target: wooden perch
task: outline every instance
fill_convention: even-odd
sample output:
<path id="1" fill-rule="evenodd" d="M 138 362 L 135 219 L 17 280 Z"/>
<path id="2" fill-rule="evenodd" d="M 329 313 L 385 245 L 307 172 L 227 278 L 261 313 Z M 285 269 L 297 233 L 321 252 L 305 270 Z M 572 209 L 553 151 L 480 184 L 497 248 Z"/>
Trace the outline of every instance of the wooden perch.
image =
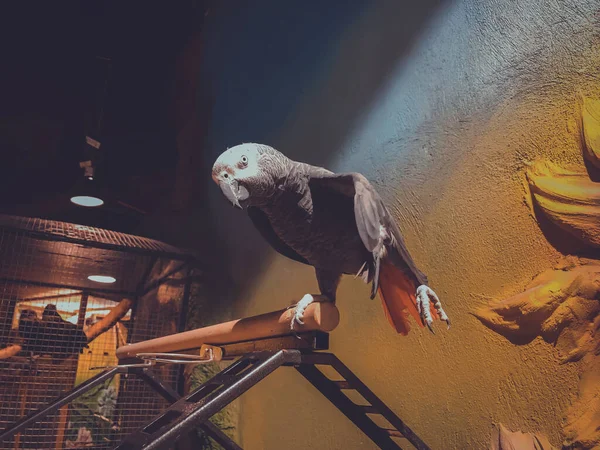
<path id="1" fill-rule="evenodd" d="M 127 298 L 123 298 L 119 304 L 113 307 L 107 315 L 88 329 L 85 333 L 89 343 L 97 337 L 115 325 L 120 319 L 124 317 L 133 305 L 133 301 Z"/>
<path id="2" fill-rule="evenodd" d="M 120 359 L 134 357 L 137 353 L 152 352 L 175 352 L 190 349 L 200 348 L 202 344 L 211 344 L 215 345 L 259 339 L 290 334 L 290 323 L 295 309 L 286 309 L 247 318 L 240 319 L 145 341 L 117 348 L 116 356 Z M 303 332 L 317 330 L 327 332 L 331 331 L 339 324 L 339 312 L 335 305 L 329 302 L 317 302 L 309 305 L 304 314 L 304 326 L 297 325 L 296 332 Z"/>
<path id="3" fill-rule="evenodd" d="M 0 349 L 0 360 L 6 359 L 12 357 L 16 355 L 22 350 L 22 346 L 17 344 L 14 344 L 2 349 Z"/>

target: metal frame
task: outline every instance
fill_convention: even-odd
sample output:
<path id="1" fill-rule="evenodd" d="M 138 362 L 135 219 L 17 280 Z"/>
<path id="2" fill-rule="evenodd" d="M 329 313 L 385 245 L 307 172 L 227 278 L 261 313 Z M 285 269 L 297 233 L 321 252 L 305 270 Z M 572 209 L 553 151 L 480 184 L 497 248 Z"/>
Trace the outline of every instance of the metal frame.
<path id="1" fill-rule="evenodd" d="M 183 397 L 155 376 L 151 369 L 146 369 L 139 373 L 140 377 L 145 381 L 160 395 L 166 400 L 171 403 L 174 403 Z M 239 446 L 224 433 L 215 425 L 208 420 L 198 426 L 209 436 L 222 446 L 226 450 L 244 450 Z M 192 442 L 197 436 L 193 433 L 191 433 Z"/>
<path id="2" fill-rule="evenodd" d="M 347 367 L 332 353 L 309 353 L 302 356 L 302 364 L 294 368 L 302 375 L 374 442 L 383 450 L 392 449 L 398 449 L 401 447 L 391 438 L 403 438 L 407 440 L 418 450 L 429 450 L 428 446 Z M 336 370 L 345 380 L 334 381 L 327 377 L 315 366 L 326 365 Z M 356 390 L 370 405 L 358 405 L 341 391 Z M 368 415 L 381 415 L 388 421 L 393 428 L 381 428 Z"/>
<path id="3" fill-rule="evenodd" d="M 401 450 L 400 445 L 393 439 L 406 439 L 416 450 L 430 450 L 428 446 L 347 367 L 332 353 L 314 352 L 327 347 L 327 333 L 312 332 L 300 340 L 288 341 L 289 336 L 221 346 L 221 353 L 226 360 L 240 356 L 237 360 L 189 394 L 182 396 L 155 376 L 151 368 L 134 364 L 119 366 L 107 370 L 83 383 L 51 404 L 18 421 L 0 434 L 0 441 L 7 439 L 63 406 L 83 393 L 118 373 L 128 373 L 139 377 L 172 405 L 142 428 L 126 437 L 114 450 L 158 450 L 170 448 L 180 436 L 189 435 L 194 439 L 194 430 L 198 427 L 227 450 L 243 450 L 208 419 L 214 415 L 281 366 L 292 366 L 315 387 L 382 450 Z M 332 380 L 316 367 L 320 365 L 330 366 L 344 379 Z M 367 401 L 369 405 L 357 405 L 343 391 L 356 391 Z M 392 428 L 381 428 L 370 416 L 378 415 L 386 419 Z M 292 348 L 279 348 L 285 344 L 291 344 Z"/>
<path id="4" fill-rule="evenodd" d="M 276 352 L 266 352 L 244 356 L 203 384 L 193 392 L 181 398 L 170 407 L 143 428 L 128 436 L 115 450 L 130 450 L 139 449 L 152 450 L 169 448 L 178 437 L 193 430 L 196 426 L 207 421 L 211 417 L 279 367 L 285 363 L 300 362 L 300 353 L 296 350 L 280 350 Z"/>
<path id="5" fill-rule="evenodd" d="M 86 290 L 93 293 L 109 294 L 132 297 L 136 295 L 135 291 L 105 288 L 92 287 L 88 287 L 70 284 L 60 283 L 51 283 L 15 278 L 0 278 L 0 283 L 34 286 L 45 287 L 55 289 L 70 289 L 78 291 L 82 291 Z"/>
<path id="6" fill-rule="evenodd" d="M 4 224 L 0 228 L 15 234 L 24 235 L 37 239 L 49 241 L 58 241 L 71 243 L 96 248 L 148 256 L 154 256 L 156 255 L 174 260 L 185 261 L 192 262 L 198 260 L 197 254 L 189 249 L 185 251 L 173 248 L 173 250 L 161 249 L 148 249 L 130 246 L 88 240 L 79 238 L 71 237 L 44 231 L 32 230 Z M 99 228 L 93 227 L 88 227 L 100 230 Z M 60 221 L 50 221 L 54 223 Z"/>

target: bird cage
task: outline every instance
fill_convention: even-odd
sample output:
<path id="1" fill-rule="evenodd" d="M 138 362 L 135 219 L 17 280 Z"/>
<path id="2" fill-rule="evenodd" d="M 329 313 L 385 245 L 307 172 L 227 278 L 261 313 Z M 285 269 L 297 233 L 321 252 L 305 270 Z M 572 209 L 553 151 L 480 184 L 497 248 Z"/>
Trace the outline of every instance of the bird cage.
<path id="1" fill-rule="evenodd" d="M 193 254 L 154 240 L 86 226 L 47 220 L 0 215 L 0 431 L 97 374 L 99 367 L 116 365 L 116 348 L 124 345 L 182 331 L 193 274 L 195 258 Z M 165 408 L 167 403 L 138 378 L 116 375 L 93 390 L 75 399 L 0 445 L 0 449 L 113 448 L 123 436 L 133 432 Z M 156 368 L 156 375 L 166 384 L 179 391 L 181 374 L 175 366 Z"/>

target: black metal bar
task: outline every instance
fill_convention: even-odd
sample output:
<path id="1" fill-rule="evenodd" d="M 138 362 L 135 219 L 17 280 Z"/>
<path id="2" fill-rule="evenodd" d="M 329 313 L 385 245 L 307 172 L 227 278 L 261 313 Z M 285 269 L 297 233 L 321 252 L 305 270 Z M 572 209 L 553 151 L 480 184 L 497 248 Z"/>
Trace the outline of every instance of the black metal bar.
<path id="1" fill-rule="evenodd" d="M 0 339 L 2 342 L 6 342 L 6 340 L 9 336 L 11 332 L 12 322 L 14 316 L 17 303 L 20 299 L 12 290 L 7 291 L 2 294 L 2 303 L 7 302 L 8 304 L 6 309 L 3 313 L 2 317 L 0 317 Z"/>
<path id="2" fill-rule="evenodd" d="M 180 435 L 201 423 L 205 422 L 212 416 L 282 365 L 286 363 L 294 362 L 299 364 L 301 360 L 300 352 L 296 350 L 281 350 L 277 352 L 254 354 L 243 357 L 205 383 L 192 393 L 182 398 L 174 404 L 143 429 L 131 435 L 114 450 L 132 450 L 136 449 L 155 450 L 168 448 Z"/>
<path id="3" fill-rule="evenodd" d="M 0 442 L 10 438 L 30 425 L 40 420 L 47 415 L 56 411 L 61 407 L 94 387 L 115 375 L 121 369 L 117 368 L 112 368 L 101 373 L 85 381 L 63 396 L 58 398 L 52 403 L 19 420 L 4 430 L 0 436 Z"/>
<path id="4" fill-rule="evenodd" d="M 331 382 L 337 390 L 346 389 L 353 389 L 357 391 L 394 427 L 418 450 L 430 450 L 428 446 L 382 401 L 346 366 L 333 354 L 328 353 L 311 353 L 302 356 L 303 364 L 312 367 L 316 364 L 332 366 L 345 380 L 343 381 L 332 381 L 323 375 L 325 379 Z"/>
<path id="5" fill-rule="evenodd" d="M 202 423 L 212 416 L 282 365 L 293 360 L 292 352 L 298 353 L 296 360 L 300 361 L 299 352 L 295 351 L 290 352 L 282 350 L 258 363 L 244 374 L 242 374 L 240 379 L 235 379 L 228 386 L 224 385 L 222 389 L 211 398 L 206 398 L 206 401 L 201 401 L 196 404 L 197 409 L 190 413 L 185 414 L 185 417 L 166 430 L 159 430 L 155 432 L 153 438 L 144 449 L 147 450 L 158 450 L 167 446 L 183 432 L 194 426 L 194 424 Z"/>
<path id="6" fill-rule="evenodd" d="M 367 416 L 361 411 L 359 406 L 352 402 L 338 387 L 333 381 L 329 379 L 319 370 L 313 364 L 301 364 L 295 368 L 349 419 L 371 439 L 381 450 L 401 450 L 401 447 L 386 433 Z"/>
<path id="7" fill-rule="evenodd" d="M 191 279 L 192 267 L 188 266 L 185 280 L 183 296 L 180 313 L 179 315 L 177 329 L 179 333 L 185 331 L 185 325 L 187 314 L 187 310 L 189 306 L 189 298 L 191 290 Z"/>
<path id="8" fill-rule="evenodd" d="M 20 299 L 21 302 L 31 301 L 42 300 L 50 300 L 64 298 L 68 298 L 72 297 L 79 292 L 71 292 L 64 294 L 48 295 L 44 295 L 36 297 L 32 297 L 24 298 Z"/>
<path id="9" fill-rule="evenodd" d="M 131 343 L 131 340 L 135 331 L 136 323 L 137 310 L 139 306 L 140 300 L 140 296 L 139 298 L 136 293 L 133 297 L 133 303 L 131 307 L 131 313 L 130 317 L 129 324 L 130 331 L 128 332 L 126 337 L 127 343 Z"/>
<path id="10" fill-rule="evenodd" d="M 394 427 L 418 450 L 431 450 L 383 401 L 382 401 L 346 366 L 333 354 L 329 354 L 331 359 L 333 368 L 344 378 L 372 405 L 387 419 L 390 424 Z"/>
<path id="11" fill-rule="evenodd" d="M 245 355 L 251 353 L 269 351 L 271 352 L 283 349 L 290 350 L 302 350 L 306 351 L 321 350 L 327 350 L 329 347 L 329 337 L 328 333 L 317 331 L 311 331 L 298 334 L 301 339 L 291 335 L 279 336 L 267 338 L 223 344 L 216 344 L 223 350 L 223 359 L 229 359 Z"/>
<path id="12" fill-rule="evenodd" d="M 169 386 L 163 383 L 154 373 L 151 369 L 137 369 L 132 371 L 136 376 L 138 376 L 146 382 L 153 389 L 166 400 L 171 403 L 174 403 L 182 397 L 178 393 Z"/>
<path id="13" fill-rule="evenodd" d="M 209 420 L 208 420 L 199 426 L 209 436 L 219 444 L 226 450 L 244 450 L 239 445 L 232 440 L 221 430 Z"/>
<path id="14" fill-rule="evenodd" d="M 178 400 L 179 404 L 183 400 L 193 399 L 197 402 L 202 400 L 217 388 L 222 385 L 233 376 L 237 375 L 247 368 L 253 361 L 248 357 L 244 357 L 239 359 L 216 375 L 204 383 L 193 392 L 189 394 L 184 398 Z M 148 434 L 144 434 L 143 430 L 139 430 L 129 435 L 113 450 L 122 450 L 141 449 L 148 439 Z M 174 391 L 170 389 L 163 390 L 163 384 L 154 382 L 156 380 L 150 380 L 153 386 L 157 388 L 159 393 L 168 395 L 171 398 L 177 398 L 178 394 Z M 155 424 L 170 413 L 168 408 L 167 410 L 155 417 L 149 425 Z M 178 406 L 173 405 L 170 409 Z M 146 372 L 147 378 L 150 374 Z"/>
<path id="15" fill-rule="evenodd" d="M 178 393 L 169 386 L 165 384 L 149 369 L 145 369 L 134 373 L 145 381 L 158 393 L 170 403 L 174 403 L 182 397 Z M 199 425 L 202 430 L 219 444 L 226 450 L 244 450 L 209 420 L 207 421 Z"/>
<path id="16" fill-rule="evenodd" d="M 188 265 L 187 269 L 182 302 L 181 301 L 177 327 L 177 332 L 185 332 L 186 318 L 188 314 L 190 291 L 191 293 L 191 279 L 192 267 Z M 184 396 L 185 390 L 185 365 L 181 365 L 178 369 L 177 380 L 177 389 L 180 394 Z"/>
<path id="17" fill-rule="evenodd" d="M 78 291 L 88 290 L 90 292 L 96 292 L 110 294 L 116 294 L 130 297 L 135 295 L 135 292 L 133 292 L 122 290 L 115 290 L 100 288 L 92 288 L 79 286 L 60 283 L 61 284 L 43 282 L 30 280 L 10 278 L 0 278 L 0 283 L 10 283 L 44 287 L 60 289 L 72 289 Z"/>
<path id="18" fill-rule="evenodd" d="M 180 399 L 182 396 L 168 385 L 163 383 L 155 374 L 151 369 L 134 369 L 132 372 L 146 382 L 153 389 L 167 401 L 172 404 Z M 197 447 L 199 444 L 199 440 L 193 431 L 189 436 L 192 445 Z"/>
<path id="19" fill-rule="evenodd" d="M 80 305 L 78 315 L 77 326 L 81 328 L 83 331 L 83 329 L 85 322 L 85 315 L 88 303 L 89 295 L 90 294 L 86 291 L 82 291 L 81 296 Z"/>

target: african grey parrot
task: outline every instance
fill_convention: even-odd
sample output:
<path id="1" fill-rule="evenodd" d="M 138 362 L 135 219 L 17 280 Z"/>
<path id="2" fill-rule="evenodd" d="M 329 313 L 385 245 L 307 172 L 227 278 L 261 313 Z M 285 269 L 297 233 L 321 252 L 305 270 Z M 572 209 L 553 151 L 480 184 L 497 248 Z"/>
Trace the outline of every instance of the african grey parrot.
<path id="1" fill-rule="evenodd" d="M 406 335 L 410 329 L 409 313 L 422 328 L 426 324 L 431 331 L 432 316 L 451 324 L 435 292 L 427 286 L 427 278 L 416 266 L 409 253 L 399 230 L 375 189 L 364 176 L 358 173 L 334 173 L 322 168 L 292 160 L 270 146 L 251 143 L 246 143 L 230 148 L 220 155 L 212 167 L 212 179 L 218 184 L 226 198 L 238 208 L 245 209 L 257 229 L 276 251 L 291 259 L 314 267 L 321 295 L 335 303 L 337 288 L 342 274 L 358 275 L 367 283 L 372 283 L 371 300 L 379 292 L 387 318 L 398 333 Z M 307 293 L 297 305 L 291 327 L 293 332 L 295 322 L 303 324 L 304 309 L 316 299 Z"/>

